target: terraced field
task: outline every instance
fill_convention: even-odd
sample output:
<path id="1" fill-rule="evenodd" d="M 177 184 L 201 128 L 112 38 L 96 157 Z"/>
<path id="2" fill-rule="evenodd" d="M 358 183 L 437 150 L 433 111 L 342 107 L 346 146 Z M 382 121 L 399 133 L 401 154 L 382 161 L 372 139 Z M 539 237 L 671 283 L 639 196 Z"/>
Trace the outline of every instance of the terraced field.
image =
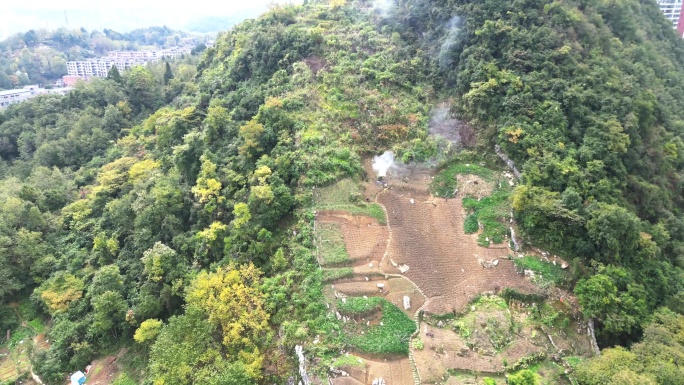
<path id="1" fill-rule="evenodd" d="M 442 383 L 446 379 L 455 384 L 461 381 L 452 373 L 490 373 L 494 377 L 501 378 L 507 366 L 554 349 L 543 332 L 537 333 L 534 321 L 525 321 L 532 315 L 525 306 L 512 313 L 505 304 L 494 312 L 473 311 L 471 303 L 483 294 L 496 294 L 509 287 L 520 293 L 535 293 L 538 289 L 528 278 L 518 273 L 509 257 L 508 241 L 484 247 L 478 245 L 478 233 L 465 234 L 464 224 L 467 213 L 463 206 L 461 196 L 449 199 L 435 197 L 428 192 L 433 177 L 429 169 L 405 168 L 380 182 L 375 181 L 370 164 L 366 163 L 369 182 L 362 183 L 345 180 L 335 185 L 315 191 L 316 221 L 316 240 L 320 262 L 330 280 L 326 292 L 333 309 L 346 298 L 382 297 L 415 320 L 417 329 L 408 358 L 376 354 L 369 356 L 351 346 L 351 354 L 360 363 L 341 368 L 347 375 L 331 379 L 334 385 L 370 384 L 381 378 L 391 385 Z M 360 317 L 348 317 L 337 312 L 338 318 L 347 323 L 374 325 L 383 324 L 378 313 L 364 314 Z M 516 325 L 519 335 L 513 335 L 497 344 L 491 344 L 492 330 L 505 330 L 508 334 Z M 472 336 L 458 332 L 458 323 L 467 321 L 474 331 Z M 491 193 L 493 186 L 469 186 L 472 191 Z M 368 215 L 379 203 L 387 217 L 383 218 L 376 214 Z M 563 346 L 573 345 L 566 338 L 555 336 Z M 458 182 L 472 180 L 479 183 L 475 176 L 469 174 Z M 446 322 L 437 321 L 432 315 L 446 317 Z M 425 314 L 426 319 L 420 322 L 419 314 Z"/>

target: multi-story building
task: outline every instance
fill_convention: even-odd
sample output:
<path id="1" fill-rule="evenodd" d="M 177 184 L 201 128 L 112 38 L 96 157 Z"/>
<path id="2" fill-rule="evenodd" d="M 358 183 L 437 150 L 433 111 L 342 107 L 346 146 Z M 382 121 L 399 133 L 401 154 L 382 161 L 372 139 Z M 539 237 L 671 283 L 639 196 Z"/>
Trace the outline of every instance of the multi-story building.
<path id="1" fill-rule="evenodd" d="M 659 6 L 666 18 L 672 22 L 673 28 L 677 28 L 679 23 L 680 17 L 684 3 L 684 0 L 656 0 Z"/>
<path id="2" fill-rule="evenodd" d="M 36 84 L 31 86 L 26 86 L 21 89 L 15 89 L 3 91 L 0 91 L 0 107 L 5 107 L 11 104 L 17 103 L 36 95 L 39 87 Z"/>
<path id="3" fill-rule="evenodd" d="M 8 106 L 42 94 L 59 94 L 64 95 L 70 91 L 70 87 L 47 89 L 40 88 L 38 85 L 30 85 L 19 89 L 0 91 L 0 108 L 4 108 Z"/>
<path id="4" fill-rule="evenodd" d="M 187 46 L 160 50 L 132 51 L 110 51 L 106 57 L 89 59 L 78 61 L 71 61 L 67 62 L 68 77 L 75 77 L 83 79 L 87 79 L 93 77 L 106 77 L 110 69 L 114 66 L 119 70 L 126 70 L 139 65 L 145 65 L 150 62 L 156 62 L 165 58 L 170 59 L 177 59 L 184 55 L 190 54 L 192 48 Z"/>
<path id="5" fill-rule="evenodd" d="M 129 58 L 120 58 L 104 57 L 106 58 L 89 59 L 78 61 L 71 61 L 67 62 L 67 71 L 69 76 L 77 76 L 82 78 L 101 77 L 106 77 L 110 69 L 115 66 L 120 70 L 126 70 L 139 65 L 146 65 L 149 60 Z"/>

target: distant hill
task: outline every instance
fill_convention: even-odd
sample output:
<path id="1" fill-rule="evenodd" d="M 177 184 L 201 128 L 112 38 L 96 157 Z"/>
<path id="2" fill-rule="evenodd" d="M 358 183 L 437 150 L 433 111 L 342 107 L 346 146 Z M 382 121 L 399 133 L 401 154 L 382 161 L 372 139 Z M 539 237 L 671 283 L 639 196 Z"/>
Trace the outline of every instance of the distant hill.
<path id="1" fill-rule="evenodd" d="M 183 29 L 190 32 L 205 33 L 211 33 L 226 30 L 234 26 L 247 19 L 257 17 L 261 12 L 257 10 L 248 10 L 225 16 L 213 16 L 205 17 L 188 22 Z"/>

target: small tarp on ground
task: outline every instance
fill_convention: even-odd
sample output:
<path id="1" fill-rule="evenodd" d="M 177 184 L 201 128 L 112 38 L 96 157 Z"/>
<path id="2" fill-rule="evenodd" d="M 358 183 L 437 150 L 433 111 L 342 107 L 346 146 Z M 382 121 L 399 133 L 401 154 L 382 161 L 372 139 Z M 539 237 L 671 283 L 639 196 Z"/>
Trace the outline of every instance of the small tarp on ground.
<path id="1" fill-rule="evenodd" d="M 86 381 L 86 377 L 84 373 L 80 371 L 77 372 L 71 375 L 70 380 L 71 378 L 71 385 L 83 385 Z"/>

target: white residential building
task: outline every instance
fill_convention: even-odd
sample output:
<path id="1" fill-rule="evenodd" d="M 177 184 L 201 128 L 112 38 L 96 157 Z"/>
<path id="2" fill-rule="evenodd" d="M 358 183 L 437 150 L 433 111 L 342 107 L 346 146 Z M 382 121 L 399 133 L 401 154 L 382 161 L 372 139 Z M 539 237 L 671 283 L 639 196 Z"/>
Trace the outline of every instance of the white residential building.
<path id="1" fill-rule="evenodd" d="M 78 61 L 71 61 L 67 62 L 67 71 L 69 76 L 77 76 L 82 78 L 101 77 L 106 77 L 110 69 L 114 66 L 116 66 L 118 70 L 124 70 L 132 68 L 133 66 L 146 65 L 148 61 L 143 59 L 123 58 L 118 58 L 104 57 L 106 58 L 89 59 Z"/>
<path id="2" fill-rule="evenodd" d="M 191 51 L 191 47 L 186 46 L 161 50 L 133 51 L 110 51 L 106 57 L 96 58 L 77 61 L 71 61 L 67 62 L 67 66 L 68 76 L 73 76 L 85 79 L 93 77 L 106 77 L 110 69 L 115 65 L 119 71 L 126 70 L 139 65 L 145 65 L 150 62 L 157 62 L 165 58 L 170 59 L 177 59 L 184 55 L 189 55 Z"/>
<path id="3" fill-rule="evenodd" d="M 681 13 L 682 7 L 684 0 L 656 0 L 661 10 L 667 19 L 671 21 L 673 25 L 673 28 L 677 28 Z"/>
<path id="4" fill-rule="evenodd" d="M 27 99 L 34 96 L 38 94 L 37 91 L 40 88 L 36 85 L 32 85 L 30 86 L 26 86 L 21 89 L 15 89 L 3 91 L 0 91 L 0 107 L 5 107 L 11 104 L 17 103 Z"/>
<path id="5" fill-rule="evenodd" d="M 69 92 L 72 88 L 68 87 L 48 89 L 41 88 L 37 85 L 31 85 L 18 89 L 0 91 L 0 108 L 4 108 L 8 106 L 42 94 L 59 94 L 64 95 Z"/>

